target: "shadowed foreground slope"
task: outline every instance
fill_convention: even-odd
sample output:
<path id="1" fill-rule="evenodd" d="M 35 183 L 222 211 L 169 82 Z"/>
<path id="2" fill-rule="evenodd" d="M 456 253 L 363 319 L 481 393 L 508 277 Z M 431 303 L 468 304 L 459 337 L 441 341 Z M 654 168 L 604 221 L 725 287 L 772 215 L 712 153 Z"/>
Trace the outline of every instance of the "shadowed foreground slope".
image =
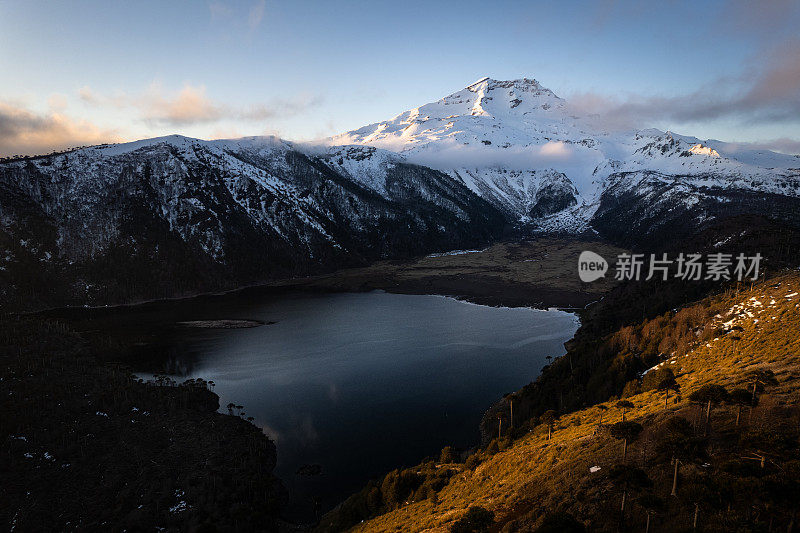
<path id="1" fill-rule="evenodd" d="M 147 530 L 270 531 L 279 526 L 278 513 L 286 492 L 272 473 L 277 458 L 274 444 L 257 428 L 240 417 L 217 414 L 218 398 L 203 381 L 178 385 L 162 377 L 158 384 L 143 384 L 118 364 L 104 362 L 101 357 L 114 357 L 106 352 L 93 354 L 80 338 L 53 321 L 5 318 L 0 321 L 0 440 L 4 449 L 0 456 L 0 525 L 14 531 L 97 530 Z"/>

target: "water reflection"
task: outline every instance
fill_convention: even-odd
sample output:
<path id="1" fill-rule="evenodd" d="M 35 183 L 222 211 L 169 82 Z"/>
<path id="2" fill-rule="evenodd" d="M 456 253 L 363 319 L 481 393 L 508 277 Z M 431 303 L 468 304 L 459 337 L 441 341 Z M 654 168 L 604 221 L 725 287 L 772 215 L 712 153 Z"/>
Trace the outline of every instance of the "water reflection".
<path id="1" fill-rule="evenodd" d="M 565 312 L 483 307 L 436 296 L 417 296 L 369 293 L 328 295 L 289 294 L 267 299 L 234 297 L 146 308 L 112 320 L 101 327 L 110 327 L 114 320 L 140 343 L 131 359 L 137 372 L 165 371 L 182 379 L 199 377 L 215 381 L 223 412 L 229 401 L 243 406 L 248 416 L 277 442 L 278 473 L 293 495 L 292 515 L 299 520 L 313 517 L 315 498 L 324 512 L 369 480 L 401 465 L 411 465 L 449 445 L 468 447 L 478 442 L 478 423 L 483 412 L 497 398 L 528 383 L 538 374 L 547 357 L 563 354 L 563 344 L 577 329 L 576 317 Z M 249 329 L 199 329 L 173 326 L 179 321 L 226 318 L 271 321 L 276 323 Z"/>

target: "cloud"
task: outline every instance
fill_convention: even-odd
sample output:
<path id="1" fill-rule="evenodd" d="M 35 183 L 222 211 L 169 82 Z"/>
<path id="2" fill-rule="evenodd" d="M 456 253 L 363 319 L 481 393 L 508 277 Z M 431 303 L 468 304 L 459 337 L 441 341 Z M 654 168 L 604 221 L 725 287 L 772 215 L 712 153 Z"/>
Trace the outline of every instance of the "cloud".
<path id="1" fill-rule="evenodd" d="M 92 90 L 89 86 L 82 86 L 78 91 L 78 95 L 81 100 L 87 103 L 91 104 L 95 104 L 99 103 L 99 98 Z"/>
<path id="2" fill-rule="evenodd" d="M 215 128 L 207 139 L 213 140 L 224 139 L 231 139 L 240 138 L 244 136 L 235 128 Z"/>
<path id="3" fill-rule="evenodd" d="M 756 149 L 764 149 L 773 150 L 788 154 L 800 155 L 800 140 L 797 140 L 784 137 L 759 143 L 749 143 Z"/>
<path id="4" fill-rule="evenodd" d="M 539 149 L 539 155 L 543 157 L 558 158 L 565 158 L 571 156 L 571 151 L 567 144 L 563 142 L 551 141 L 543 145 Z"/>
<path id="5" fill-rule="evenodd" d="M 225 19 L 231 16 L 233 12 L 231 8 L 222 2 L 218 1 L 212 1 L 207 3 L 211 19 L 214 20 Z"/>
<path id="6" fill-rule="evenodd" d="M 758 58 L 759 66 L 753 66 L 751 70 L 735 78 L 720 79 L 688 94 L 668 97 L 656 96 L 630 96 L 624 99 L 595 93 L 573 94 L 568 100 L 571 109 L 575 114 L 592 115 L 604 126 L 611 129 L 639 128 L 646 127 L 656 121 L 687 123 L 724 119 L 732 119 L 747 123 L 788 123 L 800 121 L 800 40 L 788 40 Z"/>
<path id="7" fill-rule="evenodd" d="M 772 0 L 764 2 L 754 2 L 750 0 L 733 0 L 720 13 L 721 20 L 726 23 L 725 30 L 734 32 L 738 35 L 747 34 L 759 39 L 780 37 L 796 33 L 797 24 L 800 17 L 800 8 L 795 0 Z"/>
<path id="8" fill-rule="evenodd" d="M 134 103 L 143 110 L 145 121 L 178 126 L 219 121 L 225 114 L 223 106 L 216 104 L 206 96 L 206 90 L 204 86 L 194 87 L 186 84 L 176 96 L 164 96 L 159 84 L 153 84 L 148 92 Z"/>
<path id="9" fill-rule="evenodd" d="M 262 23 L 266 12 L 266 0 L 256 0 L 247 5 L 244 1 L 234 2 L 228 2 L 224 0 L 211 0 L 207 2 L 211 22 L 217 24 L 222 28 L 229 32 L 228 36 L 248 36 L 254 32 Z"/>
<path id="10" fill-rule="evenodd" d="M 795 0 L 770 0 L 761 2 L 750 0 L 726 0 L 723 5 L 704 16 L 686 11 L 683 16 L 697 18 L 696 23 L 701 23 L 706 31 L 725 35 L 728 39 L 733 34 L 739 39 L 752 39 L 754 43 L 774 42 L 797 33 L 797 27 L 800 20 L 800 4 Z M 574 18 L 574 25 L 584 22 L 588 30 L 613 31 L 615 24 L 621 26 L 639 25 L 644 26 L 656 25 L 679 8 L 674 2 L 661 2 L 655 5 L 634 0 L 596 0 L 587 4 Z"/>
<path id="11" fill-rule="evenodd" d="M 134 108 L 140 112 L 143 120 L 151 124 L 162 125 L 181 126 L 219 121 L 225 114 L 225 107 L 215 103 L 206 94 L 205 85 L 194 86 L 187 84 L 177 93 L 166 93 L 159 82 L 153 82 L 144 93 L 136 95 L 121 93 L 111 96 L 98 93 L 88 86 L 81 87 L 78 91 L 79 99 L 90 106 L 124 109 Z"/>
<path id="12" fill-rule="evenodd" d="M 445 140 L 433 145 L 429 145 L 408 155 L 409 161 L 440 170 L 448 170 L 454 168 L 484 168 L 501 167 L 513 170 L 544 169 L 552 168 L 568 174 L 594 169 L 600 162 L 602 157 L 599 152 L 559 141 L 551 141 L 541 145 L 525 146 L 513 146 L 506 148 L 471 144 L 466 145 L 450 140 Z M 397 151 L 396 147 L 389 145 L 380 145 L 381 148 Z"/>
<path id="13" fill-rule="evenodd" d="M 323 98 L 317 95 L 299 94 L 291 98 L 274 99 L 270 102 L 245 106 L 234 106 L 215 101 L 207 95 L 205 86 L 187 84 L 178 92 L 166 92 L 160 83 L 154 81 L 144 93 L 131 95 L 123 93 L 113 96 L 106 96 L 96 93 L 88 86 L 83 87 L 77 92 L 82 101 L 90 105 L 120 109 L 135 109 L 140 113 L 142 120 L 153 126 L 163 126 L 182 127 L 195 124 L 205 124 L 219 122 L 225 120 L 235 120 L 249 122 L 259 122 L 285 119 L 308 111 L 322 104 Z"/>
<path id="14" fill-rule="evenodd" d="M 604 28 L 612 16 L 617 6 L 617 0 L 597 0 L 591 4 L 588 13 L 591 26 L 595 29 L 600 29 Z"/>
<path id="15" fill-rule="evenodd" d="M 249 11 L 247 20 L 248 26 L 251 30 L 255 30 L 261 23 L 263 19 L 266 5 L 266 0 L 258 0 Z"/>
<path id="16" fill-rule="evenodd" d="M 291 99 L 276 99 L 270 102 L 268 105 L 262 104 L 251 106 L 240 110 L 237 114 L 238 118 L 246 120 L 260 121 L 269 119 L 284 118 L 300 114 L 320 105 L 324 100 L 320 95 L 299 94 Z"/>
<path id="17" fill-rule="evenodd" d="M 66 97 L 62 94 L 58 93 L 53 93 L 48 99 L 48 104 L 51 110 L 58 112 L 61 112 L 65 110 L 67 106 L 67 101 Z"/>
<path id="18" fill-rule="evenodd" d="M 783 118 L 790 118 L 796 120 L 800 112 L 800 41 L 794 40 L 784 43 L 778 47 L 765 59 L 767 67 L 763 73 L 755 81 L 748 91 L 740 100 L 738 104 L 755 108 L 765 105 L 772 106 L 780 113 L 785 109 L 793 114 Z M 777 119 L 781 118 L 779 114 L 773 116 Z"/>
<path id="19" fill-rule="evenodd" d="M 735 152 L 741 150 L 769 150 L 794 155 L 800 155 L 800 140 L 783 137 L 777 139 L 755 142 L 743 142 L 725 143 L 726 150 L 730 152 Z"/>
<path id="20" fill-rule="evenodd" d="M 121 140 L 115 132 L 103 129 L 87 121 L 81 120 L 75 121 L 61 113 L 38 114 L 21 107 L 6 103 L 0 102 L 0 155 L 30 155 L 79 146 L 97 144 L 108 142 L 117 142 Z"/>

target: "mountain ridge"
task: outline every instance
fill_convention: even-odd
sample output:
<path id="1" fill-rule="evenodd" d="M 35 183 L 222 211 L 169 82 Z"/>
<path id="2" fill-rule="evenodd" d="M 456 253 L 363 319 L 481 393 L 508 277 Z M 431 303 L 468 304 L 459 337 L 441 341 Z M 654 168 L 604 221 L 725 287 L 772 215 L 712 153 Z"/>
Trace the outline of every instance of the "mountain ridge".
<path id="1" fill-rule="evenodd" d="M 800 158 L 765 151 L 743 151 L 738 145 L 647 129 L 618 132 L 606 129 L 592 117 L 576 115 L 570 104 L 532 78 L 502 81 L 484 77 L 461 90 L 378 123 L 314 143 L 297 143 L 270 136 L 206 141 L 178 135 L 81 148 L 60 153 L 0 161 L 0 277 L 4 282 L 0 301 L 102 304 L 219 290 L 274 279 L 320 273 L 382 259 L 398 259 L 535 235 L 590 235 L 631 248 L 659 248 L 732 215 L 766 213 L 780 222 L 800 228 Z"/>
<path id="2" fill-rule="evenodd" d="M 346 166 L 333 164 L 334 149 L 325 158 L 295 150 L 290 144 L 271 138 L 204 142 L 173 136 L 138 143 L 92 147 L 57 155 L 0 163 L 0 239 L 6 252 L 0 260 L 0 276 L 4 278 L 2 303 L 39 299 L 96 304 L 217 290 L 266 280 L 322 272 L 384 258 L 408 257 L 455 245 L 472 246 L 498 239 L 505 225 L 504 217 L 461 185 L 438 171 L 416 166 L 369 147 L 358 147 Z"/>
<path id="3" fill-rule="evenodd" d="M 732 143 L 711 140 L 705 144 L 699 139 L 653 129 L 614 131 L 592 117 L 577 115 L 568 102 L 530 78 L 500 81 L 485 77 L 463 89 L 436 101 L 402 113 L 389 120 L 372 124 L 327 139 L 330 144 L 360 144 L 386 148 L 403 154 L 410 160 L 436 168 L 460 180 L 468 187 L 523 224 L 535 221 L 529 209 L 539 190 L 556 187 L 562 196 L 572 196 L 573 201 L 561 203 L 554 226 L 544 219 L 537 224 L 545 231 L 562 228 L 567 216 L 576 231 L 585 230 L 585 221 L 591 218 L 610 178 L 621 172 L 651 171 L 701 181 L 709 179 L 739 179 L 731 186 L 773 192 L 775 186 L 796 197 L 800 192 L 797 181 L 800 158 L 772 152 L 742 150 Z M 571 213 L 563 210 L 575 206 Z M 756 187 L 749 182 L 762 182 Z M 547 216 L 555 213 L 538 213 Z"/>

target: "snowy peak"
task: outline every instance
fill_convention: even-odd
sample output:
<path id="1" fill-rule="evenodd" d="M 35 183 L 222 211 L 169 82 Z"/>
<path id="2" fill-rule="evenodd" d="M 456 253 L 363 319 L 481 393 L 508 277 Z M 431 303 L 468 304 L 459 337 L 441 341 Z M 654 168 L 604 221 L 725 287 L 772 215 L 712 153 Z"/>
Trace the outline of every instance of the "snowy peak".
<path id="1" fill-rule="evenodd" d="M 484 77 L 460 91 L 447 96 L 436 102 L 417 109 L 419 116 L 442 118 L 455 118 L 455 116 L 481 116 L 501 118 L 510 114 L 522 115 L 536 109 L 548 110 L 554 107 L 562 107 L 564 102 L 552 92 L 533 79 L 526 78 L 502 81 Z M 449 110 L 449 114 L 441 115 L 444 109 Z"/>
<path id="2" fill-rule="evenodd" d="M 486 83 L 496 81 L 491 79 L 487 76 L 484 76 L 472 84 L 468 85 L 466 89 L 475 91 L 480 84 L 484 84 Z"/>
<path id="3" fill-rule="evenodd" d="M 698 155 L 703 155 L 718 158 L 720 157 L 719 153 L 715 150 L 707 146 L 705 146 L 701 143 L 694 144 L 689 150 L 690 153 Z"/>
<path id="4" fill-rule="evenodd" d="M 465 89 L 476 93 L 480 91 L 487 92 L 508 90 L 509 92 L 530 93 L 535 96 L 557 97 L 553 92 L 542 86 L 536 79 L 524 78 L 504 81 L 492 79 L 488 77 L 484 77 L 465 88 Z"/>
<path id="5" fill-rule="evenodd" d="M 328 139 L 330 145 L 368 145 L 403 154 L 406 160 L 437 169 L 460 181 L 474 192 L 520 222 L 556 216 L 555 206 L 565 206 L 563 215 L 571 219 L 568 225 L 579 227 L 592 216 L 611 178 L 618 175 L 645 172 L 669 176 L 682 176 L 682 183 L 720 183 L 752 190 L 798 194 L 793 168 L 797 168 L 797 159 L 773 153 L 766 155 L 738 150 L 736 146 L 716 141 L 703 141 L 653 129 L 634 131 L 610 131 L 593 116 L 575 116 L 565 101 L 534 79 L 526 78 L 502 81 L 484 77 L 458 91 L 438 100 L 407 111 L 389 120 L 369 125 Z M 542 190 L 552 192 L 547 209 L 535 208 L 541 199 Z"/>
<path id="6" fill-rule="evenodd" d="M 548 142 L 536 134 L 540 123 L 562 122 L 565 118 L 564 101 L 535 80 L 526 78 L 505 81 L 483 78 L 463 89 L 431 103 L 407 111 L 387 121 L 368 125 L 353 131 L 333 137 L 327 142 L 334 145 L 357 144 L 367 144 L 399 152 L 410 151 L 440 143 L 499 145 L 503 146 L 541 144 Z"/>
<path id="7" fill-rule="evenodd" d="M 546 111 L 554 106 L 559 108 L 563 105 L 561 101 L 553 92 L 539 84 L 536 80 L 527 78 L 505 81 L 499 81 L 485 77 L 469 86 L 464 90 L 475 93 L 475 102 L 470 115 L 499 116 L 511 113 L 523 114 L 537 108 Z M 452 96 L 460 96 L 459 92 Z"/>

